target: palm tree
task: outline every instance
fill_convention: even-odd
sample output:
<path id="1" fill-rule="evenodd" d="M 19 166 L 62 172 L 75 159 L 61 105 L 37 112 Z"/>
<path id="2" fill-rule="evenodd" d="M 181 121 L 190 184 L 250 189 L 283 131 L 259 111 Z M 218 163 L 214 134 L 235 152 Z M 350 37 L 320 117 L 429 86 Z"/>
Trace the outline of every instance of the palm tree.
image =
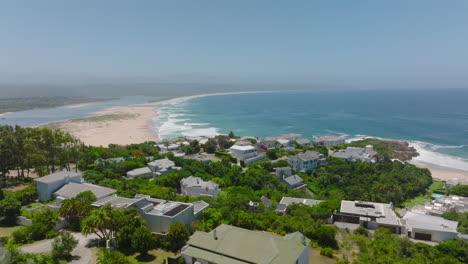
<path id="1" fill-rule="evenodd" d="M 106 241 L 112 238 L 113 234 L 112 208 L 109 203 L 105 206 L 94 210 L 82 221 L 82 234 L 87 235 L 93 233 L 95 233 L 97 236 Z"/>
<path id="2" fill-rule="evenodd" d="M 74 218 L 78 218 L 81 214 L 81 204 L 77 199 L 73 198 L 71 199 L 67 199 L 63 201 L 61 206 L 59 210 L 59 215 L 62 217 L 71 219 Z"/>

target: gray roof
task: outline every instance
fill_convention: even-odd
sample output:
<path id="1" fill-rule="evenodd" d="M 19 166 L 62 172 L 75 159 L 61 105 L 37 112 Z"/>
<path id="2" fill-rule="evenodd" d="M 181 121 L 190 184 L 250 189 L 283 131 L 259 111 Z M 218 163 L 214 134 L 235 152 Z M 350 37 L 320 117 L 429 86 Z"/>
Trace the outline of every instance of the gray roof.
<path id="1" fill-rule="evenodd" d="M 324 155 L 316 151 L 307 150 L 305 153 L 302 153 L 292 157 L 292 158 L 296 157 L 300 159 L 305 161 L 314 160 L 322 159 Z"/>
<path id="2" fill-rule="evenodd" d="M 57 172 L 35 179 L 34 180 L 34 181 L 44 183 L 49 183 L 54 182 L 59 180 L 63 180 L 66 176 L 69 176 L 71 178 L 79 176 L 81 177 L 83 175 L 80 173 L 75 172 L 71 171 L 67 171 L 66 170 L 58 172 Z"/>
<path id="3" fill-rule="evenodd" d="M 272 202 L 270 199 L 264 196 L 262 196 L 261 199 L 262 202 L 265 207 L 268 208 L 271 206 Z"/>
<path id="4" fill-rule="evenodd" d="M 364 217 L 375 217 L 377 223 L 402 226 L 401 219 L 397 217 L 392 208 L 393 206 L 390 204 L 359 201 L 352 201 L 344 200 L 341 202 L 340 213 L 356 215 Z"/>
<path id="5" fill-rule="evenodd" d="M 194 214 L 195 214 L 203 210 L 209 206 L 209 204 L 203 201 L 195 201 L 197 202 L 192 202 L 192 203 L 194 206 Z"/>
<path id="6" fill-rule="evenodd" d="M 161 159 L 153 161 L 147 164 L 150 166 L 152 166 L 162 168 L 167 168 L 175 166 L 175 163 L 167 158 L 163 158 L 165 159 Z"/>
<path id="7" fill-rule="evenodd" d="M 300 184 L 304 182 L 302 178 L 296 174 L 294 175 L 293 175 L 283 179 L 288 185 L 293 186 Z"/>
<path id="8" fill-rule="evenodd" d="M 425 230 L 439 231 L 446 232 L 457 233 L 458 222 L 454 221 L 447 220 L 441 217 L 423 214 L 409 211 L 402 217 L 406 222 L 408 228 L 422 229 Z"/>
<path id="9" fill-rule="evenodd" d="M 219 185 L 211 181 L 203 181 L 201 178 L 197 177 L 190 176 L 181 180 L 181 184 L 185 186 L 186 187 L 198 187 L 202 188 L 215 189 L 219 188 Z"/>
<path id="10" fill-rule="evenodd" d="M 124 209 L 128 208 L 137 201 L 139 200 L 130 198 L 120 197 L 114 194 L 110 196 L 102 198 L 97 201 L 93 203 L 93 205 L 98 207 L 103 206 L 107 204 L 112 204 L 110 205 L 114 208 Z"/>
<path id="11" fill-rule="evenodd" d="M 311 144 L 311 141 L 309 139 L 305 138 L 300 138 L 296 140 L 296 144 L 297 143 L 300 145 L 307 144 Z"/>
<path id="12" fill-rule="evenodd" d="M 132 171 L 130 171 L 126 173 L 129 174 L 133 176 L 135 176 L 147 174 L 153 172 L 147 167 L 142 167 L 144 168 L 139 168 L 131 170 Z"/>
<path id="13" fill-rule="evenodd" d="M 231 263 L 235 264 L 242 263 L 275 264 L 284 264 L 295 263 L 304 251 L 308 249 L 308 244 L 310 240 L 306 238 L 300 233 L 294 233 L 283 237 L 262 232 L 254 231 L 228 225 L 222 224 L 209 233 L 196 231 L 187 242 L 187 246 L 182 249 L 182 254 L 200 258 L 215 263 Z"/>
<path id="14" fill-rule="evenodd" d="M 323 136 L 314 140 L 315 142 L 332 141 L 342 140 L 346 139 L 342 136 Z"/>
<path id="15" fill-rule="evenodd" d="M 98 198 L 107 196 L 112 194 L 116 192 L 116 190 L 114 189 L 104 187 L 92 184 L 87 183 L 83 183 L 79 184 L 80 183 L 68 182 L 70 183 L 66 184 L 54 193 L 57 196 L 61 196 L 67 198 L 73 198 L 79 194 L 80 193 L 86 191 L 90 191 L 94 193 L 94 195 Z"/>

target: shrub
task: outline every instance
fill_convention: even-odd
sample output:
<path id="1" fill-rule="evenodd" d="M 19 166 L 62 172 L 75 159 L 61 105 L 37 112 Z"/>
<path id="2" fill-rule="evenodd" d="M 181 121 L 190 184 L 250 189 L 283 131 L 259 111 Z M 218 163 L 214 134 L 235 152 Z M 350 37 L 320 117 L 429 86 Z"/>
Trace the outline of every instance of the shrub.
<path id="1" fill-rule="evenodd" d="M 363 227 L 361 226 L 359 226 L 353 233 L 356 235 L 361 235 L 367 237 L 369 237 L 369 231 Z"/>
<path id="2" fill-rule="evenodd" d="M 131 263 L 124 254 L 118 251 L 110 251 L 106 249 L 101 249 L 98 256 L 97 263 L 102 264 L 129 264 Z"/>
<path id="3" fill-rule="evenodd" d="M 320 254 L 327 257 L 333 258 L 334 250 L 332 248 L 326 247 L 327 248 L 323 248 L 320 250 Z"/>
<path id="4" fill-rule="evenodd" d="M 73 237 L 69 232 L 60 232 L 60 234 L 53 240 L 52 245 L 52 257 L 55 259 L 64 259 L 70 257 L 73 250 L 77 245 L 78 244 L 78 240 Z"/>
<path id="5" fill-rule="evenodd" d="M 12 237 L 14 241 L 14 243 L 27 243 L 27 241 L 31 239 L 31 236 L 30 231 L 28 227 L 20 227 L 20 228 L 16 230 L 12 233 Z"/>
<path id="6" fill-rule="evenodd" d="M 157 243 L 155 238 L 152 234 L 145 226 L 141 226 L 135 230 L 131 243 L 133 248 L 141 254 L 145 256 L 148 252 L 148 251 L 157 247 Z"/>

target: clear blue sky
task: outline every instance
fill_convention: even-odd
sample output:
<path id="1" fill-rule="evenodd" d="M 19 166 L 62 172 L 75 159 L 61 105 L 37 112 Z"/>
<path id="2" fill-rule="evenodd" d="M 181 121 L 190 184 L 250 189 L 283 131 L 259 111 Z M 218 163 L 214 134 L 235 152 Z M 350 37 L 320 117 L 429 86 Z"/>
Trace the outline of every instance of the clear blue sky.
<path id="1" fill-rule="evenodd" d="M 421 0 L 361 1 L 357 0 L 289 1 L 219 1 L 187 0 L 155 1 L 81 0 L 77 1 L 49 0 L 32 1 L 11 0 L 0 2 L 0 72 L 6 81 L 27 77 L 40 79 L 44 76 L 62 76 L 73 79 L 83 76 L 102 78 L 144 78 L 160 80 L 184 80 L 232 82 L 299 82 L 322 83 L 363 87 L 463 87 L 468 88 L 468 0 L 437 1 Z"/>

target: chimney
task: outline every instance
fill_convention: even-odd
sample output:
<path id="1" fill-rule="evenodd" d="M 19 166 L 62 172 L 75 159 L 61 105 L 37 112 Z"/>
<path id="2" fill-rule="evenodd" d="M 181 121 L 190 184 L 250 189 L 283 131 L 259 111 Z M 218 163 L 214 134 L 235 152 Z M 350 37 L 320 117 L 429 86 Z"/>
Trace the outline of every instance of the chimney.
<path id="1" fill-rule="evenodd" d="M 218 240 L 217 234 L 217 230 L 215 228 L 213 231 L 213 236 L 214 240 Z"/>

